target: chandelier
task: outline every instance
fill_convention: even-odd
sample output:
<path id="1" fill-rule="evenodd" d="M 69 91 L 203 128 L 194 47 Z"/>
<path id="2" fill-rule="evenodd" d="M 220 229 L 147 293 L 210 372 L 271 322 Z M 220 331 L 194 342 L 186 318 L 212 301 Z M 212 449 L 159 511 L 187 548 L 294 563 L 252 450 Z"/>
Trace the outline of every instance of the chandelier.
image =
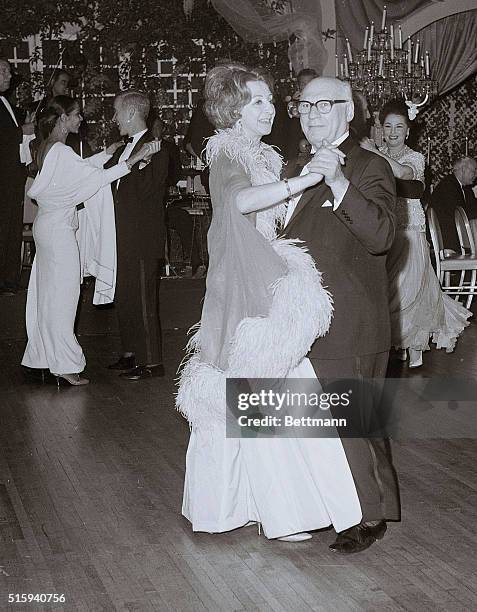
<path id="1" fill-rule="evenodd" d="M 339 64 L 338 54 L 335 58 L 335 69 L 336 77 L 349 81 L 353 89 L 361 90 L 373 108 L 378 110 L 390 99 L 403 98 L 409 108 L 408 112 L 410 119 L 414 119 L 420 107 L 437 95 L 437 82 L 431 78 L 429 51 L 423 54 L 419 39 L 414 44 L 409 37 L 403 44 L 401 25 L 396 30 L 391 23 L 388 31 L 386 24 L 386 6 L 384 6 L 380 31 L 375 28 L 374 21 L 365 29 L 363 49 L 353 55 L 348 38 L 346 41 L 346 52 L 343 56 L 343 62 Z"/>

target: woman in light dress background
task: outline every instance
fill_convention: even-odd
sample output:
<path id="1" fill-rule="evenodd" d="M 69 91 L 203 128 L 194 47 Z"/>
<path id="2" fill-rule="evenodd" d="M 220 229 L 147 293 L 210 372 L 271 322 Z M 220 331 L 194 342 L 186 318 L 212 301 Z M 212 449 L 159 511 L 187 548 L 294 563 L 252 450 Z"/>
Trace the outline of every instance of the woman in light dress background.
<path id="1" fill-rule="evenodd" d="M 38 203 L 38 212 L 33 225 L 33 235 L 36 247 L 36 253 L 31 272 L 26 304 L 26 323 L 28 342 L 21 364 L 36 369 L 49 369 L 51 373 L 73 385 L 85 385 L 89 380 L 79 375 L 85 369 L 85 357 L 73 331 L 80 291 L 80 260 L 76 234 L 78 223 L 76 206 L 90 198 L 103 187 L 127 174 L 132 166 L 144 157 L 152 155 L 158 149 L 159 143 L 149 143 L 127 161 L 106 170 L 102 167 L 121 143 L 115 143 L 104 152 L 83 160 L 65 142 L 69 134 L 78 132 L 82 119 L 78 102 L 68 96 L 58 96 L 52 99 L 39 117 L 39 128 L 42 140 L 38 149 L 37 160 L 39 171 L 28 193 Z"/>
<path id="2" fill-rule="evenodd" d="M 314 370 L 305 356 L 316 337 L 324 335 L 329 328 L 332 312 L 331 298 L 321 285 L 321 275 L 307 251 L 293 242 L 277 238 L 277 223 L 283 222 L 286 212 L 286 199 L 319 182 L 323 177 L 315 173 L 280 181 L 281 158 L 273 148 L 261 142 L 262 136 L 270 133 L 275 113 L 269 79 L 259 71 L 235 64 L 218 66 L 207 74 L 205 89 L 205 111 L 218 130 L 207 143 L 207 156 L 210 166 L 210 189 L 214 213 L 208 237 L 209 263 L 206 292 L 200 325 L 189 345 L 189 357 L 181 373 L 176 407 L 189 419 L 191 433 L 186 460 L 186 470 L 182 513 L 192 524 L 193 531 L 222 532 L 242 527 L 251 522 L 261 523 L 265 536 L 293 542 L 312 538 L 308 531 L 333 525 L 338 532 L 360 523 L 362 513 L 354 483 L 340 439 L 294 438 L 226 438 L 225 378 L 315 378 Z"/>
<path id="3" fill-rule="evenodd" d="M 439 348 L 445 348 L 447 353 L 453 351 L 457 338 L 468 324 L 467 319 L 473 314 L 456 301 L 443 293 L 431 263 L 428 244 L 426 238 L 426 217 L 419 199 L 397 197 L 397 219 L 398 225 L 395 240 L 388 256 L 388 270 L 390 286 L 390 304 L 393 346 L 400 350 L 399 357 L 405 361 L 409 353 L 409 367 L 420 367 L 423 362 L 422 353 L 429 349 L 430 339 Z M 385 144 L 377 151 L 372 141 L 364 139 L 360 145 L 387 159 L 396 178 L 404 180 L 418 180 L 424 185 L 425 158 L 422 154 L 406 146 L 410 125 L 405 104 L 399 101 L 391 101 L 379 112 Z"/>

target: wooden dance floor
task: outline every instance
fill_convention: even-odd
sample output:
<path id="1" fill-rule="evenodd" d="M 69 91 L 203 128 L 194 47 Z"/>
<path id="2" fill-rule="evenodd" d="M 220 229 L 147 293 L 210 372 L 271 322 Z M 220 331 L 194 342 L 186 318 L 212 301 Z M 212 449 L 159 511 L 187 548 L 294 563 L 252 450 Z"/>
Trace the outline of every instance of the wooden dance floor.
<path id="1" fill-rule="evenodd" d="M 315 533 L 312 541 L 296 544 L 269 541 L 252 526 L 221 535 L 195 534 L 180 513 L 188 424 L 174 411 L 174 379 L 186 337 L 186 328 L 198 319 L 204 281 L 171 280 L 161 283 L 166 378 L 134 383 L 121 380 L 104 366 L 114 361 L 119 344 L 113 309 L 98 310 L 89 305 L 91 296 L 87 290 L 79 321 L 80 340 L 86 354 L 91 385 L 81 388 L 62 388 L 25 379 L 19 365 L 24 345 L 23 314 L 25 294 L 0 299 L 0 610 L 133 611 L 230 611 L 234 610 L 295 611 L 467 611 L 477 609 L 477 469 L 477 441 L 470 439 L 396 441 L 393 446 L 395 465 L 400 478 L 403 522 L 390 524 L 385 538 L 360 554 L 343 557 L 327 549 L 335 537 L 332 529 Z M 455 354 L 433 351 L 425 354 L 425 366 L 413 371 L 395 362 L 391 373 L 396 376 L 431 377 L 475 377 L 477 373 L 477 323 L 472 323 L 459 341 Z M 8 603 L 9 596 L 51 594 L 64 595 L 64 603 Z"/>

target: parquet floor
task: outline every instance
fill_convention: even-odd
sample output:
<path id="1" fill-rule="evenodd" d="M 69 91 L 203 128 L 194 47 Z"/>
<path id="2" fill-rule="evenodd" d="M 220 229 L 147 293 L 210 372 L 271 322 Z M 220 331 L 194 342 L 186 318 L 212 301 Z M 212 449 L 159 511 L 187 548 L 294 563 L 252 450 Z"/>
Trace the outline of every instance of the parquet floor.
<path id="1" fill-rule="evenodd" d="M 197 319 L 204 285 L 198 281 L 170 281 L 162 286 L 166 378 L 134 383 L 118 380 L 116 375 L 103 367 L 113 359 L 118 345 L 113 310 L 97 311 L 84 302 L 79 323 L 80 340 L 85 350 L 92 384 L 83 388 L 60 388 L 25 380 L 18 365 L 24 345 L 20 296 L 0 300 L 0 610 L 133 611 L 222 611 L 243 610 L 266 611 L 467 611 L 477 609 L 476 517 L 477 513 L 477 441 L 468 439 L 396 441 L 393 446 L 395 463 L 400 478 L 403 514 L 402 523 L 390 524 L 386 538 L 366 551 L 350 557 L 336 555 L 327 548 L 335 536 L 331 529 L 316 533 L 312 541 L 295 545 L 270 541 L 250 527 L 221 535 L 193 534 L 180 509 L 188 426 L 173 409 L 174 375 L 182 354 L 186 327 Z M 473 323 L 466 331 L 453 355 L 432 351 L 425 355 L 425 367 L 411 373 L 404 365 L 392 365 L 393 376 L 476 376 L 477 325 Z M 64 593 L 64 604 L 8 603 L 8 594 Z"/>

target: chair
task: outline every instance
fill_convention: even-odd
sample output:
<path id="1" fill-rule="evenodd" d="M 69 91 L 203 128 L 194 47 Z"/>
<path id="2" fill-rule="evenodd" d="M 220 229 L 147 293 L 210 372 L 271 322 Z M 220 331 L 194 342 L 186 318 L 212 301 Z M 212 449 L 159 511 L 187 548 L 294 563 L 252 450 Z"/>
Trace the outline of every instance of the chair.
<path id="1" fill-rule="evenodd" d="M 455 222 L 462 254 L 469 254 L 475 257 L 476 255 L 476 247 L 473 234 L 467 214 L 462 206 L 458 206 L 455 211 Z"/>
<path id="2" fill-rule="evenodd" d="M 427 216 L 432 243 L 435 256 L 436 268 L 436 273 L 443 291 L 452 295 L 456 295 L 456 299 L 461 296 L 468 295 L 466 309 L 470 308 L 474 294 L 477 290 L 477 258 L 475 254 L 475 246 L 472 235 L 468 235 L 466 229 L 467 239 L 469 244 L 470 254 L 458 254 L 450 250 L 444 249 L 442 239 L 441 229 L 435 212 L 432 208 L 428 208 L 427 212 Z M 451 283 L 451 272 L 461 272 L 460 284 L 454 287 Z M 471 272 L 471 278 L 469 283 L 464 283 L 466 272 Z"/>

